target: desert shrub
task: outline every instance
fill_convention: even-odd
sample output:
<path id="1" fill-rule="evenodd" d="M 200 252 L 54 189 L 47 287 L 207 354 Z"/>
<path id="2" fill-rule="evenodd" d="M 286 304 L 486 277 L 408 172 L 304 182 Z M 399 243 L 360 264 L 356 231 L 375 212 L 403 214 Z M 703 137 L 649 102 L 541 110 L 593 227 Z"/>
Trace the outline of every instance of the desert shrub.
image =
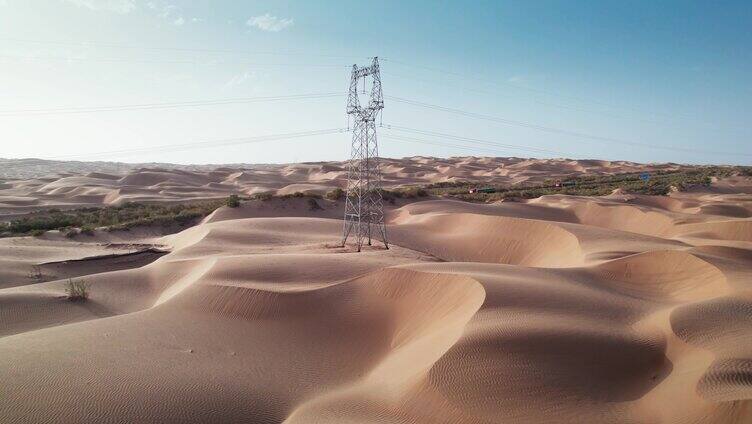
<path id="1" fill-rule="evenodd" d="M 240 206 L 240 199 L 238 195 L 236 194 L 232 194 L 227 198 L 225 202 L 228 207 L 232 208 L 236 208 Z"/>
<path id="2" fill-rule="evenodd" d="M 425 197 L 428 196 L 428 192 L 423 188 L 419 187 L 410 187 L 404 190 L 404 197 L 409 198 Z"/>
<path id="3" fill-rule="evenodd" d="M 426 189 L 451 188 L 464 187 L 471 183 L 467 181 L 446 181 L 444 182 L 432 183 L 425 186 Z"/>
<path id="4" fill-rule="evenodd" d="M 274 196 L 272 192 L 263 192 L 265 193 L 261 193 L 255 194 L 252 198 L 255 200 L 267 201 L 272 199 Z"/>
<path id="5" fill-rule="evenodd" d="M 69 301 L 86 301 L 89 296 L 89 291 L 88 293 L 89 285 L 83 280 L 77 280 L 69 279 L 65 287 L 66 294 Z"/>
<path id="6" fill-rule="evenodd" d="M 313 211 L 322 209 L 320 205 L 318 203 L 315 198 L 308 198 L 307 201 L 309 208 L 309 209 Z"/>
<path id="7" fill-rule="evenodd" d="M 93 234 L 95 228 L 102 227 L 106 230 L 126 230 L 137 226 L 158 225 L 165 226 L 175 224 L 185 225 L 199 218 L 207 215 L 225 202 L 217 200 L 183 204 L 161 204 L 127 203 L 120 206 L 110 206 L 103 208 L 83 208 L 64 211 L 54 210 L 35 212 L 11 222 L 0 232 L 0 236 L 33 235 L 40 235 L 49 230 L 56 230 L 65 231 L 66 236 L 73 237 L 80 233 Z M 79 227 L 81 231 L 74 229 Z"/>
<path id="8" fill-rule="evenodd" d="M 29 232 L 29 236 L 38 237 L 43 235 L 47 232 L 45 230 L 39 229 L 34 229 Z"/>
<path id="9" fill-rule="evenodd" d="M 314 193 L 294 192 L 295 193 L 290 193 L 282 195 L 276 196 L 282 199 L 301 198 L 307 198 L 322 199 L 322 196 L 318 194 Z"/>
<path id="10" fill-rule="evenodd" d="M 382 190 L 382 197 L 386 200 L 394 204 L 394 199 L 400 198 L 404 198 L 413 199 L 419 197 L 425 197 L 429 195 L 428 191 L 421 187 L 406 187 L 395 190 Z"/>
<path id="11" fill-rule="evenodd" d="M 36 282 L 40 282 L 44 279 L 44 275 L 40 266 L 38 265 L 32 265 L 32 266 L 28 273 L 28 278 Z"/>
<path id="12" fill-rule="evenodd" d="M 749 167 L 711 166 L 700 166 L 675 170 L 659 170 L 650 173 L 650 178 L 645 182 L 641 177 L 641 173 L 630 173 L 606 175 L 587 175 L 565 178 L 561 187 L 555 187 L 550 180 L 545 180 L 540 184 L 525 184 L 514 186 L 490 185 L 494 192 L 489 193 L 469 193 L 469 189 L 478 187 L 479 183 L 438 183 L 423 187 L 434 195 L 455 197 L 466 201 L 483 202 L 491 202 L 506 199 L 520 198 L 525 199 L 535 198 L 545 195 L 558 194 L 588 196 L 600 196 L 609 194 L 616 189 L 622 189 L 631 193 L 654 195 L 665 195 L 674 190 L 685 190 L 690 187 L 700 185 L 709 185 L 712 181 L 712 177 L 725 177 L 735 175 L 743 175 L 751 171 Z"/>
<path id="13" fill-rule="evenodd" d="M 339 200 L 345 197 L 345 191 L 341 188 L 334 188 L 336 189 L 330 191 L 326 193 L 326 198 L 330 200 Z"/>

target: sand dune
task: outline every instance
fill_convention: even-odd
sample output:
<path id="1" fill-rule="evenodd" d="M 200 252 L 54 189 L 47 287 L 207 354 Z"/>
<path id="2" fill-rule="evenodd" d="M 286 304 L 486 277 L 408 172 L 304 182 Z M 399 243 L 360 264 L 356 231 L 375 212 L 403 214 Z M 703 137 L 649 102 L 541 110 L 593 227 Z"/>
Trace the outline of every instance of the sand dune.
<path id="1" fill-rule="evenodd" d="M 180 166 L 163 164 L 137 165 L 100 162 L 63 162 L 32 160 L 9 161 L 7 168 L 0 171 L 0 216 L 23 204 L 34 207 L 74 207 L 118 204 L 129 201 L 161 201 L 194 200 L 225 197 L 232 193 L 248 195 L 265 192 L 283 195 L 297 192 L 323 194 L 334 188 L 344 186 L 347 176 L 347 164 L 342 162 L 320 162 L 274 165 Z M 547 179 L 589 175 L 607 175 L 616 173 L 684 169 L 684 166 L 672 164 L 641 164 L 620 161 L 616 162 L 587 160 L 459 157 L 448 159 L 413 157 L 400 159 L 382 159 L 383 182 L 387 187 L 457 181 L 477 181 L 508 184 L 540 183 Z M 743 213 L 737 210 L 730 212 L 737 215 Z"/>
<path id="2" fill-rule="evenodd" d="M 385 250 L 377 244 L 359 253 L 339 245 L 342 203 L 321 199 L 321 209 L 312 210 L 304 198 L 244 202 L 239 208 L 220 208 L 195 226 L 167 237 L 145 231 L 101 234 L 73 241 L 53 232 L 39 238 L 0 239 L 0 423 L 28 422 L 471 423 L 744 423 L 752 421 L 752 287 L 751 184 L 743 178 L 716 181 L 711 187 L 659 197 L 617 193 L 602 197 L 546 196 L 530 201 L 480 204 L 438 199 L 392 205 L 387 212 L 391 249 Z M 211 197 L 230 193 L 320 191 L 340 185 L 344 170 L 340 163 L 310 163 L 242 169 L 231 167 L 210 170 L 142 168 L 121 173 L 100 169 L 59 177 L 8 181 L 0 189 L 0 199 L 5 217 L 38 206 L 117 203 L 129 199 L 169 201 Z M 469 176 L 523 181 L 573 173 L 606 173 L 641 169 L 628 162 L 470 158 L 416 158 L 385 161 L 386 180 L 393 184 L 446 180 Z M 78 303 L 64 299 L 65 281 L 70 275 L 90 283 L 90 300 Z"/>

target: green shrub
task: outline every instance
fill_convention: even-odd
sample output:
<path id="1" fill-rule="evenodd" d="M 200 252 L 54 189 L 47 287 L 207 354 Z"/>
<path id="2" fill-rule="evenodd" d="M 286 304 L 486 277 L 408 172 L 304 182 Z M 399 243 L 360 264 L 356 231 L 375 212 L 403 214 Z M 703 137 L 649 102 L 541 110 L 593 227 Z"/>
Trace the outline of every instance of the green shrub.
<path id="1" fill-rule="evenodd" d="M 432 195 L 457 197 L 463 200 L 479 202 L 490 202 L 513 198 L 535 198 L 545 195 L 558 194 L 588 196 L 600 196 L 609 194 L 619 188 L 631 193 L 654 195 L 667 195 L 672 189 L 685 190 L 691 186 L 708 185 L 712 182 L 712 177 L 725 177 L 749 173 L 752 167 L 706 166 L 698 166 L 672 170 L 651 172 L 650 178 L 646 181 L 641 180 L 641 173 L 630 173 L 607 175 L 592 175 L 563 178 L 564 184 L 560 187 L 551 184 L 551 180 L 545 180 L 540 184 L 522 184 L 518 186 L 491 185 L 492 193 L 469 193 L 469 189 L 478 187 L 478 183 L 442 183 L 432 184 L 425 187 Z"/>
<path id="2" fill-rule="evenodd" d="M 428 196 L 428 192 L 424 189 L 420 187 L 410 187 L 404 190 L 404 196 L 402 197 L 411 198 L 424 197 Z"/>
<path id="3" fill-rule="evenodd" d="M 322 208 L 318 203 L 315 198 L 310 197 L 310 198 L 307 199 L 307 202 L 310 210 L 314 211 L 323 209 Z"/>
<path id="4" fill-rule="evenodd" d="M 67 237 L 74 237 L 79 233 L 88 234 L 93 234 L 95 228 L 102 227 L 106 230 L 126 230 L 137 226 L 158 225 L 168 226 L 174 224 L 186 225 L 196 219 L 207 215 L 225 202 L 216 200 L 184 204 L 160 204 L 126 203 L 120 206 L 110 206 L 103 208 L 84 208 L 64 211 L 52 210 L 36 212 L 11 222 L 0 232 L 0 236 L 33 235 L 40 235 L 49 230 L 62 230 Z"/>
<path id="5" fill-rule="evenodd" d="M 346 193 L 345 192 L 342 188 L 335 188 L 335 189 L 328 192 L 327 192 L 325 197 L 330 200 L 339 200 L 345 197 Z"/>
<path id="6" fill-rule="evenodd" d="M 272 192 L 266 192 L 262 193 L 259 193 L 251 197 L 255 200 L 267 201 L 272 199 L 274 196 Z"/>
<path id="7" fill-rule="evenodd" d="M 89 296 L 89 291 L 88 293 L 89 285 L 85 281 L 81 280 L 75 280 L 69 279 L 65 287 L 66 294 L 69 301 L 86 301 Z"/>
<path id="8" fill-rule="evenodd" d="M 226 200 L 226 206 L 230 207 L 231 208 L 236 208 L 240 206 L 240 199 L 238 195 L 236 194 L 231 194 Z"/>
<path id="9" fill-rule="evenodd" d="M 394 204 L 394 199 L 399 198 L 404 198 L 413 199 L 419 197 L 425 197 L 429 195 L 428 191 L 421 187 L 406 187 L 395 190 L 390 190 L 382 189 L 382 197 L 386 200 Z"/>

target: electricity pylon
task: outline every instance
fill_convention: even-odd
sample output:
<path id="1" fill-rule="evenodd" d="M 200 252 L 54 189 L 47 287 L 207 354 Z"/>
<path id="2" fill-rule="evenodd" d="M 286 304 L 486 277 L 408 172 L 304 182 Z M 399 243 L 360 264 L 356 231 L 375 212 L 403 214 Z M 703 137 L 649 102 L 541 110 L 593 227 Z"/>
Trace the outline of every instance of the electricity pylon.
<path id="1" fill-rule="evenodd" d="M 384 219 L 378 151 L 375 121 L 384 106 L 378 58 L 374 57 L 371 66 L 359 67 L 353 64 L 346 112 L 354 118 L 351 156 L 348 166 L 348 178 L 345 204 L 342 246 L 344 246 L 353 229 L 356 240 L 357 251 L 361 251 L 364 240 L 371 246 L 372 236 L 380 235 L 385 246 L 388 250 L 388 244 Z M 360 105 L 357 89 L 359 80 L 363 79 L 364 93 L 367 76 L 372 78 L 370 98 L 366 105 Z"/>

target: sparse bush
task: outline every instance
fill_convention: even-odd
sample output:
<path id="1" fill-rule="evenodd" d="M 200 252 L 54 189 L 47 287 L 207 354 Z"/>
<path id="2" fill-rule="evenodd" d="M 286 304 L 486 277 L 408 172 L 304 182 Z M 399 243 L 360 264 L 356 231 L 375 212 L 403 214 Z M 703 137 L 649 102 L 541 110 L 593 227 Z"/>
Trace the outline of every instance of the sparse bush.
<path id="1" fill-rule="evenodd" d="M 320 205 L 318 203 L 315 198 L 308 198 L 307 202 L 310 210 L 314 211 L 322 209 Z"/>
<path id="2" fill-rule="evenodd" d="M 428 196 L 428 192 L 424 189 L 420 187 L 407 187 L 403 192 L 403 197 L 407 198 L 411 198 L 424 197 Z"/>
<path id="3" fill-rule="evenodd" d="M 94 208 L 84 208 L 64 211 L 56 210 L 50 210 L 32 213 L 25 217 L 12 221 L 4 229 L 0 230 L 0 237 L 7 236 L 28 235 L 39 236 L 50 230 L 59 230 L 69 237 L 75 237 L 78 233 L 94 234 L 94 229 L 102 226 L 106 230 L 125 230 L 138 226 L 158 225 L 167 226 L 174 224 L 185 225 L 196 219 L 207 215 L 223 204 L 222 200 L 215 200 L 185 204 L 159 204 L 127 203 L 116 207 Z"/>
<path id="4" fill-rule="evenodd" d="M 67 283 L 65 288 L 68 301 L 85 301 L 89 298 L 89 294 L 88 290 L 90 285 L 83 280 L 77 280 L 69 279 Z"/>
<path id="5" fill-rule="evenodd" d="M 240 199 L 238 195 L 236 194 L 231 194 L 226 200 L 226 206 L 230 207 L 231 208 L 236 208 L 240 206 Z"/>
<path id="6" fill-rule="evenodd" d="M 36 282 L 40 282 L 44 279 L 44 275 L 40 266 L 38 265 L 32 265 L 31 269 L 30 269 L 28 274 L 28 278 Z"/>
<path id="7" fill-rule="evenodd" d="M 430 194 L 442 196 L 450 196 L 468 201 L 483 202 L 490 202 L 513 198 L 522 199 L 535 198 L 546 195 L 558 194 L 588 196 L 600 196 L 609 194 L 616 189 L 621 189 L 631 193 L 654 195 L 665 195 L 674 190 L 685 190 L 691 186 L 708 185 L 712 182 L 712 177 L 721 178 L 750 172 L 751 167 L 705 166 L 699 167 L 683 168 L 678 170 L 652 171 L 648 180 L 644 181 L 641 177 L 641 173 L 630 173 L 606 175 L 587 175 L 565 178 L 561 187 L 551 185 L 551 180 L 544 180 L 541 184 L 512 186 L 490 185 L 491 191 L 469 193 L 469 189 L 477 187 L 477 183 L 444 183 L 432 184 L 425 187 Z"/>
<path id="8" fill-rule="evenodd" d="M 262 193 L 259 193 L 251 197 L 255 200 L 267 201 L 272 199 L 274 196 L 272 192 L 266 192 Z"/>
<path id="9" fill-rule="evenodd" d="M 421 187 L 416 187 L 412 186 L 410 187 L 406 187 L 395 190 L 382 190 L 382 197 L 386 200 L 393 204 L 394 204 L 395 199 L 401 198 L 405 198 L 412 199 L 419 197 L 425 197 L 429 195 L 428 191 Z"/>
<path id="10" fill-rule="evenodd" d="M 282 195 L 277 196 L 277 197 L 282 199 L 301 198 L 309 198 L 320 199 L 323 197 L 320 195 L 315 193 L 293 192 L 295 193 L 290 193 Z"/>
<path id="11" fill-rule="evenodd" d="M 336 189 L 330 191 L 326 193 L 326 198 L 330 200 L 339 200 L 345 197 L 345 191 L 341 188 L 334 188 Z"/>

